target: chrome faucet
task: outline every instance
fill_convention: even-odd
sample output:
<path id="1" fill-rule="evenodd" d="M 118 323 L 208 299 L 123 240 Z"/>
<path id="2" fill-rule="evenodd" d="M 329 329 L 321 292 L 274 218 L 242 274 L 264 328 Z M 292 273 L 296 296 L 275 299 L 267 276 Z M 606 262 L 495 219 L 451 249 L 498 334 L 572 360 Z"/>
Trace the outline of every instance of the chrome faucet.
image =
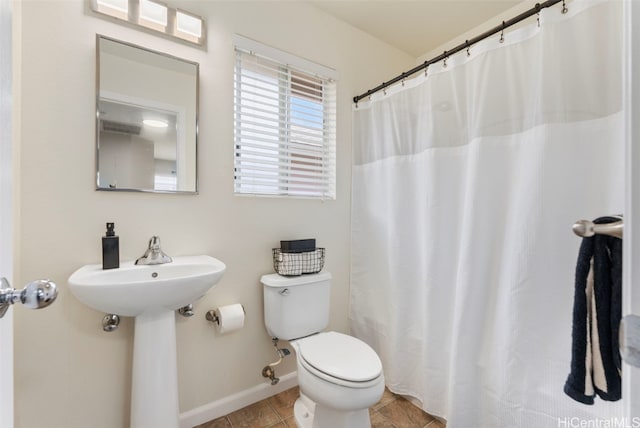
<path id="1" fill-rule="evenodd" d="M 152 236 L 149 241 L 148 248 L 143 255 L 135 261 L 135 265 L 148 265 L 163 264 L 172 262 L 172 258 L 167 255 L 161 250 L 160 243 L 160 238 L 157 236 Z"/>

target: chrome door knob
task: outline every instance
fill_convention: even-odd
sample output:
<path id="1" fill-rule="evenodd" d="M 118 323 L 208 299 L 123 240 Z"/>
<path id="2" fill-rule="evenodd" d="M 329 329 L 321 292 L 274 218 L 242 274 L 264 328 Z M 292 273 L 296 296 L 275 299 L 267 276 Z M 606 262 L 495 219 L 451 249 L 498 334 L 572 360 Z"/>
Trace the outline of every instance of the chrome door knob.
<path id="1" fill-rule="evenodd" d="M 24 289 L 20 293 L 20 301 L 26 308 L 35 309 L 43 308 L 50 305 L 57 298 L 57 287 L 55 283 L 45 279 L 40 279 L 28 283 Z"/>
<path id="2" fill-rule="evenodd" d="M 640 368 L 640 316 L 634 315 L 626 315 L 622 320 L 620 324 L 619 335 L 619 346 L 622 359 L 629 365 Z"/>
<path id="3" fill-rule="evenodd" d="M 20 302 L 26 307 L 32 309 L 37 309 L 45 307 L 51 304 L 57 298 L 57 287 L 54 282 L 44 279 L 36 280 L 29 283 L 21 290 L 17 290 L 11 287 L 6 278 L 0 278 L 0 319 L 4 314 L 10 305 Z"/>

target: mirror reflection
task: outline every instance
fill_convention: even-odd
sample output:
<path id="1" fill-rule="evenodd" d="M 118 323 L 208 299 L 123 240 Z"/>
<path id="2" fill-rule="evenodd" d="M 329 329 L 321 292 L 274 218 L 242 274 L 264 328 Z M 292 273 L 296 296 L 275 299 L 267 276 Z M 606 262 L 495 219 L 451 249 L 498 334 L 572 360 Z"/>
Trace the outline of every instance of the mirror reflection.
<path id="1" fill-rule="evenodd" d="M 98 63 L 97 94 L 97 189 L 162 192 L 180 192 L 195 193 L 197 189 L 196 163 L 198 64 L 98 35 L 97 40 Z"/>

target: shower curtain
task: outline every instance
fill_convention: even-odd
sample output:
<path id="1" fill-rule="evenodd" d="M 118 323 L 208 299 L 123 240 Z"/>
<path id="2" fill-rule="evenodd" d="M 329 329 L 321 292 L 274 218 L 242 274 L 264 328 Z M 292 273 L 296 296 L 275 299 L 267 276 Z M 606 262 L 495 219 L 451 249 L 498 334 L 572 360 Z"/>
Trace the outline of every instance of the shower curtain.
<path id="1" fill-rule="evenodd" d="M 570 231 L 575 220 L 622 212 L 624 163 L 622 93 L 622 9 L 619 1 L 574 1 L 565 15 L 559 5 L 542 11 L 540 21 L 506 34 L 502 43 L 495 36 L 428 69 L 428 76 L 420 75 L 354 106 L 354 144 L 352 178 L 352 253 L 350 318 L 352 333 L 372 345 L 382 359 L 387 386 L 393 391 L 416 398 L 427 412 L 447 419 L 449 428 L 552 428 L 576 426 L 576 421 L 611 422 L 622 416 L 622 404 L 599 401 L 592 407 L 576 403 L 562 392 L 569 371 L 574 274 L 580 239 Z"/>

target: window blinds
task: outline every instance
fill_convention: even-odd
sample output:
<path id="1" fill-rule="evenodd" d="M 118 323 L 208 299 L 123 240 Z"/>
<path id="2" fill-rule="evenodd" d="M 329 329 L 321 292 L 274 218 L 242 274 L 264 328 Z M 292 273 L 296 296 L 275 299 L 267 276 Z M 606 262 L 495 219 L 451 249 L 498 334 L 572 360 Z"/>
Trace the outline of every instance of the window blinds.
<path id="1" fill-rule="evenodd" d="M 307 197 L 335 199 L 336 155 L 336 90 L 334 81 L 255 54 L 236 47 L 235 90 L 235 193 Z"/>

